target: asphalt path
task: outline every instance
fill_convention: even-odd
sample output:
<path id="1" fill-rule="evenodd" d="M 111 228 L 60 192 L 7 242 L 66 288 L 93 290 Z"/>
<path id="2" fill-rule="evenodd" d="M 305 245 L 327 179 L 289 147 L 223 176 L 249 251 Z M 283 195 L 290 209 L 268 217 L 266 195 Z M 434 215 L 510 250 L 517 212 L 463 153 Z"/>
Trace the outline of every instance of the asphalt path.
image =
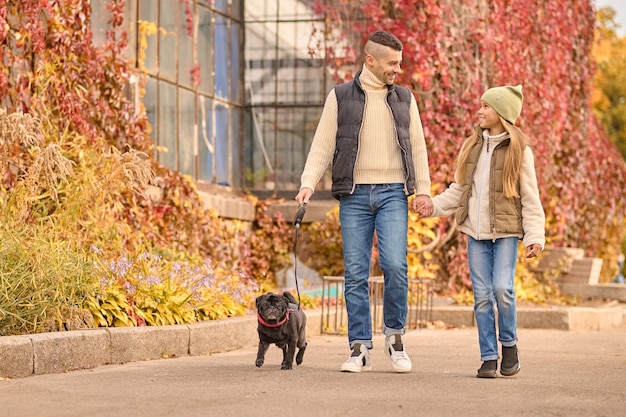
<path id="1" fill-rule="evenodd" d="M 408 332 L 404 339 L 413 363 L 413 371 L 406 374 L 394 373 L 382 349 L 384 336 L 375 336 L 372 371 L 360 374 L 340 373 L 339 367 L 349 354 L 346 336 L 318 336 L 311 338 L 302 365 L 290 371 L 280 370 L 281 351 L 272 345 L 262 368 L 255 367 L 256 347 L 207 356 L 166 359 L 105 366 L 59 374 L 48 374 L 10 380 L 0 380 L 0 417 L 23 417 L 122 416 L 139 417 L 180 416 L 296 416 L 300 417 L 319 416 L 364 417 L 397 416 L 626 416 L 626 326 L 603 331 L 569 331 L 542 329 L 519 329 L 521 371 L 517 376 L 480 379 L 475 377 L 479 362 L 476 329 L 425 329 Z"/>

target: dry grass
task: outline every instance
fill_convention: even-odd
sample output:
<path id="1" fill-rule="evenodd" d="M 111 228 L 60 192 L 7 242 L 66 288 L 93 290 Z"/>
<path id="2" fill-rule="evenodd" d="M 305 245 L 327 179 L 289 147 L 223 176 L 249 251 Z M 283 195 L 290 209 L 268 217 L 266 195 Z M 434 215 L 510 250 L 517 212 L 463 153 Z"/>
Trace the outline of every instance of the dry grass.
<path id="1" fill-rule="evenodd" d="M 6 154 L 6 150 L 15 146 L 31 147 L 36 146 L 40 146 L 44 140 L 40 119 L 34 117 L 29 114 L 25 114 L 20 111 L 12 113 L 7 113 L 5 109 L 0 108 L 0 157 Z"/>

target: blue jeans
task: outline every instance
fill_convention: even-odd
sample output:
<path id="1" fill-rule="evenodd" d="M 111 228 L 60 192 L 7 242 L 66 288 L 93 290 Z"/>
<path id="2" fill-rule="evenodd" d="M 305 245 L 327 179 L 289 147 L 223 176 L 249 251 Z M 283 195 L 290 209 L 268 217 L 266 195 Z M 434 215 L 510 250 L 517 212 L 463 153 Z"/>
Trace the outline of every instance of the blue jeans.
<path id="1" fill-rule="evenodd" d="M 468 258 L 474 296 L 474 310 L 478 331 L 481 361 L 498 360 L 498 339 L 503 346 L 510 347 L 517 344 L 516 326 L 516 302 L 514 288 L 514 278 L 517 259 L 518 243 L 519 239 L 515 237 L 492 240 L 478 240 L 468 237 Z M 494 302 L 497 306 L 498 318 L 498 338 L 496 338 L 496 328 Z"/>
<path id="2" fill-rule="evenodd" d="M 374 231 L 377 234 L 381 268 L 384 276 L 384 296 L 383 303 L 384 335 L 403 334 L 407 312 L 408 282 L 407 249 L 408 215 L 408 201 L 403 184 L 361 184 L 356 186 L 353 194 L 340 197 L 340 221 L 342 233 L 345 270 L 345 287 L 344 292 L 348 317 L 348 337 L 351 349 L 357 342 L 372 349 L 372 329 L 368 280 L 370 275 L 370 268 Z"/>

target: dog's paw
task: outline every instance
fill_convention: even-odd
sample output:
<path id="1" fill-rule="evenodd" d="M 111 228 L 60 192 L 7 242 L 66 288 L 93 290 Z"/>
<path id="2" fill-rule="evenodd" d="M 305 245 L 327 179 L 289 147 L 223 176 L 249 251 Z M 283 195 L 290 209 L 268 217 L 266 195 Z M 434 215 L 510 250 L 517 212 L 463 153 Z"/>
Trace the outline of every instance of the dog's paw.
<path id="1" fill-rule="evenodd" d="M 261 359 L 257 359 L 255 363 L 257 367 L 261 367 L 264 363 L 264 360 Z"/>
<path id="2" fill-rule="evenodd" d="M 292 365 L 288 365 L 284 364 L 281 366 L 281 370 L 290 370 L 292 369 Z"/>
<path id="3" fill-rule="evenodd" d="M 296 364 L 299 365 L 303 362 L 304 350 L 302 350 L 297 354 L 296 359 Z"/>

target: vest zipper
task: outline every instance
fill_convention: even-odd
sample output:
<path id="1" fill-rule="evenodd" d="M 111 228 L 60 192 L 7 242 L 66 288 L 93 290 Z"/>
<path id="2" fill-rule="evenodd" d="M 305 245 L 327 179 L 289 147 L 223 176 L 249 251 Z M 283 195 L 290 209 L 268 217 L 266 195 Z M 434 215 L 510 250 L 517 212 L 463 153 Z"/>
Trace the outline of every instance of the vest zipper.
<path id="1" fill-rule="evenodd" d="M 495 243 L 497 234 L 495 225 L 496 217 L 495 196 L 495 192 L 494 190 L 495 186 L 495 169 L 494 162 L 491 160 L 496 157 L 494 153 L 490 159 L 490 195 L 491 217 L 493 238 L 491 242 Z M 501 142 L 496 145 L 496 148 L 499 147 L 502 142 Z"/>
<path id="2" fill-rule="evenodd" d="M 353 194 L 355 190 L 356 186 L 355 180 L 356 162 L 358 159 L 360 148 L 360 140 L 363 124 L 362 120 L 361 123 L 358 134 L 357 139 L 357 151 L 354 163 L 352 175 L 352 188 L 349 194 Z M 368 101 L 367 94 L 365 90 L 363 90 L 364 95 L 364 99 L 363 116 L 364 117 L 366 111 L 367 101 Z"/>
<path id="3" fill-rule="evenodd" d="M 483 203 L 481 198 L 478 198 L 477 217 L 476 232 L 477 239 L 480 239 L 481 229 L 481 222 L 485 222 L 481 217 L 481 206 Z M 485 175 L 487 175 L 487 184 L 490 180 L 490 171 L 489 166 L 487 169 L 483 169 L 480 176 L 480 186 L 478 192 L 479 197 L 483 195 L 483 191 L 485 182 Z M 476 163 L 475 172 L 479 166 L 479 162 L 481 157 L 480 153 Z M 488 208 L 491 204 L 490 199 L 488 202 Z M 490 157 L 488 163 L 490 166 Z M 482 152 L 482 144 L 481 146 L 481 154 Z M 485 166 L 485 163 L 481 164 Z M 476 175 L 476 173 L 473 174 Z"/>

